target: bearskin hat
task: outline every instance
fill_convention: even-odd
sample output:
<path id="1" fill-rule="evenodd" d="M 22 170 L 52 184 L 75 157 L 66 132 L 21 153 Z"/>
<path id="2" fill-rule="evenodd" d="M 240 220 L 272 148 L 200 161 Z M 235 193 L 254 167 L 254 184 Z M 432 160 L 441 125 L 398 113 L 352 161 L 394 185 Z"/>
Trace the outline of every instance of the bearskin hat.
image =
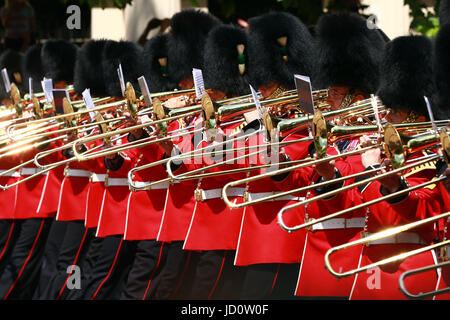
<path id="1" fill-rule="evenodd" d="M 24 54 L 22 66 L 22 70 L 24 87 L 28 88 L 28 79 L 32 77 L 33 83 L 33 88 L 32 88 L 34 92 L 38 92 L 42 91 L 41 81 L 44 77 L 44 73 L 41 60 L 41 55 L 42 45 L 34 45 L 29 47 Z"/>
<path id="2" fill-rule="evenodd" d="M 300 19 L 289 13 L 283 12 L 270 12 L 265 14 L 249 19 L 249 46 L 248 54 L 251 58 L 249 62 L 251 82 L 256 88 L 271 83 L 277 83 L 289 89 L 295 88 L 294 74 L 298 74 L 313 77 L 314 66 L 315 62 L 315 55 L 313 49 L 313 38 L 307 27 L 303 23 Z"/>
<path id="3" fill-rule="evenodd" d="M 144 73 L 150 92 L 154 92 L 171 91 L 177 88 L 178 84 L 174 81 L 173 81 L 167 70 L 168 68 L 167 64 L 171 62 L 168 59 L 168 52 L 167 43 L 169 35 L 167 34 L 161 34 L 153 37 L 146 42 L 143 49 L 142 60 L 142 64 L 144 69 Z"/>
<path id="4" fill-rule="evenodd" d="M 22 72 L 22 64 L 23 54 L 17 51 L 10 49 L 6 49 L 0 56 L 0 71 L 4 68 L 8 69 L 7 70 L 8 76 L 11 83 L 15 83 L 19 90 L 23 91 L 23 81 L 24 83 Z M 1 89 L 0 96 L 2 99 L 7 98 L 10 96 L 6 91 L 3 81 L 0 80 L 1 84 L 0 87 Z"/>
<path id="5" fill-rule="evenodd" d="M 53 80 L 53 83 L 61 81 L 72 83 L 74 76 L 74 69 L 78 48 L 77 46 L 65 40 L 49 40 L 44 43 L 41 52 L 41 58 L 44 76 Z"/>
<path id="6" fill-rule="evenodd" d="M 434 46 L 433 61 L 434 79 L 436 90 L 436 95 L 434 99 L 437 108 L 436 112 L 440 118 L 448 119 L 450 116 L 450 63 L 449 59 L 450 51 L 450 24 L 446 24 L 441 27 L 435 39 Z"/>
<path id="7" fill-rule="evenodd" d="M 138 88 L 138 78 L 143 75 L 143 69 L 141 64 L 142 48 L 135 43 L 128 41 L 118 41 L 108 40 L 104 46 L 102 57 L 102 61 L 103 75 L 105 83 L 106 92 L 108 95 L 117 97 L 122 96 L 122 92 L 117 71 L 121 63 L 125 83 L 130 82 L 134 88 Z"/>
<path id="8" fill-rule="evenodd" d="M 247 33 L 244 29 L 230 25 L 218 25 L 209 34 L 205 47 L 203 74 L 206 88 L 223 91 L 229 96 L 243 95 L 249 93 L 248 64 L 247 50 L 248 44 L 248 37 Z"/>
<path id="9" fill-rule="evenodd" d="M 431 40 L 424 36 L 403 36 L 395 39 L 386 45 L 383 56 L 380 69 L 381 73 L 380 86 L 378 94 L 385 106 L 395 110 L 410 110 L 422 115 L 427 116 L 428 114 L 424 96 L 426 96 L 431 100 L 434 94 L 434 90 L 432 68 L 432 44 Z"/>
<path id="10" fill-rule="evenodd" d="M 168 61 L 171 61 L 168 65 L 168 72 L 174 81 L 178 83 L 187 78 L 191 77 L 193 68 L 203 69 L 203 63 L 204 46 L 209 32 L 213 27 L 221 23 L 216 17 L 202 11 L 193 9 L 186 9 L 174 15 L 171 20 L 171 30 L 168 42 Z"/>
<path id="11" fill-rule="evenodd" d="M 74 76 L 74 91 L 81 95 L 85 89 L 89 88 L 92 95 L 99 96 L 106 96 L 105 82 L 103 76 L 102 58 L 103 54 L 103 49 L 107 41 L 104 38 L 99 40 L 91 40 L 82 45 L 78 53 L 75 65 Z"/>
<path id="12" fill-rule="evenodd" d="M 317 75 L 315 83 L 318 88 L 327 88 L 333 86 L 345 86 L 354 89 L 358 89 L 367 94 L 376 92 L 379 84 L 379 66 L 385 44 L 385 42 L 375 28 L 374 30 L 367 27 L 367 22 L 363 18 L 356 14 L 350 13 L 325 14 L 319 20 L 316 29 L 316 39 L 317 41 L 314 53 L 317 57 Z"/>

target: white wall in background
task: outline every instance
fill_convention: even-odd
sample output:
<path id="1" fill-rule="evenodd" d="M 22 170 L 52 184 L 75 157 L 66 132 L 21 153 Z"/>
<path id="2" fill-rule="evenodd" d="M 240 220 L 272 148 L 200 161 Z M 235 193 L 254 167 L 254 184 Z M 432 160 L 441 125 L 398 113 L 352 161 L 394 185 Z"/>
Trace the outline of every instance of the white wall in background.
<path id="1" fill-rule="evenodd" d="M 132 6 L 127 6 L 124 11 L 125 29 L 125 39 L 131 41 L 137 41 L 146 27 L 148 22 L 155 17 L 160 19 L 169 18 L 175 13 L 181 10 L 181 4 L 180 0 L 134 0 Z M 151 36 L 157 33 L 157 29 L 155 29 L 148 35 Z"/>
<path id="2" fill-rule="evenodd" d="M 378 25 L 391 39 L 410 34 L 410 29 L 409 27 L 412 19 L 409 15 L 409 7 L 404 4 L 404 0 L 363 0 L 362 4 L 371 6 L 363 13 L 370 14 L 375 14 L 378 19 Z"/>
<path id="3" fill-rule="evenodd" d="M 120 40 L 125 39 L 125 22 L 123 12 L 124 11 L 116 8 L 93 8 L 91 12 L 91 39 L 98 39 L 102 38 L 114 40 Z"/>
<path id="4" fill-rule="evenodd" d="M 146 27 L 148 22 L 155 17 L 160 19 L 169 18 L 174 14 L 185 8 L 191 7 L 190 1 L 186 0 L 134 0 L 131 6 L 127 5 L 125 9 L 109 8 L 104 9 L 98 8 L 93 8 L 91 16 L 91 36 L 93 39 L 104 38 L 115 40 L 122 40 L 137 41 Z M 197 0 L 202 10 L 207 10 L 207 0 Z M 148 38 L 156 34 L 159 30 L 155 29 L 148 36 Z"/>

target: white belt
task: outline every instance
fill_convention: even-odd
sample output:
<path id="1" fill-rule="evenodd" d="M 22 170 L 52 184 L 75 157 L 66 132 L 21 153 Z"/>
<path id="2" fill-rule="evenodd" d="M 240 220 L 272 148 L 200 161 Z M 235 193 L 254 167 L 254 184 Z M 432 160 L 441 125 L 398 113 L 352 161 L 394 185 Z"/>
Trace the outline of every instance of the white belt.
<path id="1" fill-rule="evenodd" d="M 3 174 L 1 173 L 8 171 L 6 170 L 0 170 L 0 176 L 7 177 L 20 177 L 20 173 L 19 171 L 15 171 L 9 172 L 5 174 Z"/>
<path id="2" fill-rule="evenodd" d="M 248 193 L 248 201 L 257 200 L 278 194 L 282 192 L 264 192 L 260 193 Z M 290 195 L 287 195 L 279 197 L 267 201 L 304 201 L 306 197 L 297 197 Z"/>
<path id="3" fill-rule="evenodd" d="M 196 189 L 195 192 L 195 199 L 198 201 L 202 201 L 214 199 L 222 198 L 222 189 L 209 189 L 211 190 Z M 245 192 L 245 188 L 229 188 L 227 191 L 227 196 L 234 197 L 243 196 Z"/>
<path id="4" fill-rule="evenodd" d="M 420 244 L 424 245 L 428 244 L 416 233 L 408 232 L 403 232 L 383 239 L 376 240 L 369 242 L 366 244 L 367 246 L 371 245 L 388 244 Z M 363 233 L 362 236 L 363 238 L 372 235 L 369 233 Z"/>
<path id="5" fill-rule="evenodd" d="M 340 229 L 359 228 L 363 228 L 365 224 L 365 218 L 353 218 L 349 219 L 339 218 L 334 218 L 336 219 L 331 219 L 326 221 L 315 224 L 311 226 L 312 231 L 320 230 L 335 229 Z"/>
<path id="6" fill-rule="evenodd" d="M 72 177 L 70 176 L 77 177 L 84 177 L 88 178 L 91 176 L 91 172 L 86 170 L 65 168 L 64 175 L 67 177 Z"/>
<path id="7" fill-rule="evenodd" d="M 108 175 L 104 174 L 91 173 L 90 177 L 90 181 L 93 182 L 105 182 L 106 176 Z"/>
<path id="8" fill-rule="evenodd" d="M 33 175 L 38 173 L 42 171 L 43 171 L 43 169 L 37 168 L 22 168 L 21 170 L 21 174 L 25 176 L 26 175 Z M 41 174 L 45 175 L 48 175 L 48 170 L 47 172 Z"/>
<path id="9" fill-rule="evenodd" d="M 107 177 L 109 178 L 105 179 L 105 186 L 128 186 L 128 179 L 126 178 L 113 178 Z"/>
<path id="10" fill-rule="evenodd" d="M 162 183 L 154 185 L 147 189 L 145 190 L 155 190 L 168 189 L 169 185 L 168 183 Z M 143 187 L 148 184 L 147 182 L 143 182 L 137 181 L 139 182 L 134 182 L 135 186 L 138 188 Z"/>

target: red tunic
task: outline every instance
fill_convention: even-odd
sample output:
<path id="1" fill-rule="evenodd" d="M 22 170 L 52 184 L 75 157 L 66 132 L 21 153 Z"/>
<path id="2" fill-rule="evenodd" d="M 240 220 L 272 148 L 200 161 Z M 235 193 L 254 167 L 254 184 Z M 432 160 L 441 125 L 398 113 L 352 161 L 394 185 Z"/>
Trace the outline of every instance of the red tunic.
<path id="1" fill-rule="evenodd" d="M 14 217 L 16 219 L 43 218 L 54 217 L 56 212 L 58 199 L 56 195 L 59 193 L 60 181 L 58 173 L 62 169 L 58 168 L 46 173 L 35 177 L 18 185 L 17 192 L 17 199 Z M 20 179 L 23 179 L 40 170 L 33 163 L 22 168 Z M 22 163 L 29 159 L 32 159 L 36 154 L 43 150 L 33 149 L 20 154 Z M 49 162 L 53 162 L 63 160 L 59 151 L 45 158 Z M 45 150 L 56 148 L 60 146 L 62 142 L 59 140 L 49 145 Z"/>
<path id="2" fill-rule="evenodd" d="M 206 198 L 202 200 L 197 200 L 193 212 L 192 217 L 186 237 L 184 245 L 184 249 L 191 250 L 234 250 L 237 246 L 240 224 L 242 216 L 242 209 L 231 210 L 221 198 L 221 190 L 225 184 L 234 180 L 241 179 L 246 175 L 238 173 L 231 175 L 223 175 L 214 177 L 199 179 L 197 185 L 197 192 L 204 192 Z M 191 170 L 201 168 L 216 163 L 210 156 L 194 159 L 185 165 Z M 239 163 L 233 162 L 206 171 L 207 173 L 235 169 L 240 167 Z M 230 197 L 230 201 L 241 201 L 244 190 L 235 189 L 236 194 Z M 240 124 L 235 124 L 221 128 L 227 136 Z M 195 149 L 203 148 L 210 145 L 204 138 Z M 221 162 L 223 158 L 219 157 L 217 162 Z M 232 143 L 234 149 L 238 144 Z M 212 197 L 208 194 L 214 194 Z"/>
<path id="3" fill-rule="evenodd" d="M 286 205 L 299 201 L 302 195 L 293 195 L 292 197 L 279 199 L 245 207 L 242 220 L 238 246 L 236 254 L 235 264 L 241 266 L 264 263 L 299 263 L 301 259 L 303 245 L 305 237 L 305 231 L 289 233 L 283 230 L 277 223 L 277 216 L 279 211 Z M 278 183 L 270 178 L 265 178 L 248 183 L 248 193 L 252 199 L 268 193 L 290 190 L 294 187 L 288 180 Z M 285 152 L 294 160 L 301 159 L 307 156 L 307 148 L 310 143 L 297 143 L 285 148 Z M 285 220 L 288 225 L 294 225 L 299 223 L 297 215 L 286 215 Z M 262 134 L 248 139 L 248 146 L 254 146 L 261 142 Z M 299 135 L 293 135 L 288 139 L 297 139 L 304 136 Z M 254 165 L 258 165 L 263 162 L 259 156 Z M 256 175 L 262 172 L 252 172 L 252 175 Z M 308 181 L 306 174 L 301 177 Z M 252 158 L 248 158 L 250 162 L 255 162 Z"/>
<path id="4" fill-rule="evenodd" d="M 183 181 L 171 183 L 169 186 L 166 202 L 157 238 L 158 241 L 166 242 L 177 241 L 184 241 L 188 230 L 196 202 L 195 200 L 194 193 L 197 184 L 196 180 L 186 180 L 188 181 Z M 192 133 L 174 141 L 177 148 L 183 153 L 192 151 Z M 189 169 L 182 163 L 179 168 L 173 173 L 177 175 L 184 173 Z"/>
<path id="5" fill-rule="evenodd" d="M 450 267 L 440 268 L 440 275 L 437 289 L 444 289 L 450 287 Z M 439 185 L 441 197 L 442 197 L 443 205 L 442 213 L 449 212 L 450 210 L 450 197 L 447 191 L 441 183 Z M 446 294 L 441 294 L 434 297 L 435 300 L 450 300 L 450 293 L 444 293 Z M 450 218 L 446 222 L 447 229 L 447 233 L 443 235 L 446 240 L 450 239 L 450 230 L 448 229 L 450 226 Z M 447 257 L 444 257 L 444 261 L 450 261 L 450 245 L 447 248 Z M 445 225 L 441 226 L 445 228 Z"/>
<path id="6" fill-rule="evenodd" d="M 324 258 L 327 251 L 331 248 L 360 238 L 360 233 L 363 229 L 364 223 L 364 210 L 358 210 L 349 214 L 325 222 L 319 225 L 313 225 L 311 229 L 308 228 L 295 296 L 348 297 L 352 288 L 354 277 L 350 277 L 338 280 L 325 269 Z M 357 189 L 352 189 L 346 192 L 342 192 L 329 199 L 316 201 L 308 204 L 306 211 L 308 217 L 317 219 L 353 206 L 363 202 Z M 352 269 L 357 266 L 361 250 L 361 247 L 354 247 L 342 252 L 335 253 L 332 258 L 332 265 L 341 271 Z M 335 166 L 343 177 L 364 170 L 359 157 L 349 157 L 336 160 Z M 334 223 L 345 218 L 351 228 Z M 336 150 L 329 149 L 328 154 L 336 154 Z M 346 180 L 345 185 L 353 184 L 353 180 Z M 311 197 L 317 196 L 316 192 L 312 190 Z M 303 211 L 303 222 L 305 218 L 305 211 Z M 312 180 L 317 181 L 317 174 Z"/>
<path id="7" fill-rule="evenodd" d="M 85 220 L 85 224 L 86 228 L 96 228 L 98 225 L 99 218 L 104 202 L 106 194 L 106 190 L 104 182 L 107 175 L 107 170 L 105 166 L 103 158 L 95 158 L 95 165 L 92 166 L 91 171 L 90 183 L 89 183 L 86 197 Z M 103 143 L 96 140 L 96 145 Z"/>
<path id="8" fill-rule="evenodd" d="M 367 226 L 368 232 L 373 233 L 391 227 L 402 225 L 441 213 L 442 208 L 439 197 L 439 188 L 432 186 L 413 191 L 402 201 L 391 204 L 385 201 L 371 206 Z M 436 257 L 434 252 L 428 251 L 421 254 L 365 272 L 359 273 L 355 279 L 353 292 L 350 298 L 354 300 L 363 299 L 407 299 L 399 289 L 398 282 L 400 275 L 405 271 L 415 269 L 436 263 Z M 408 231 L 408 236 L 420 239 L 423 243 L 412 242 L 400 244 L 375 244 L 363 247 L 360 267 L 397 254 L 422 247 L 431 243 L 436 236 L 433 223 Z M 437 285 L 437 272 L 428 272 L 405 279 L 405 286 L 412 294 L 418 294 L 413 290 L 419 290 L 423 292 L 434 290 Z M 409 172 L 405 175 L 409 185 L 414 186 L 432 179 L 436 172 L 432 167 Z M 379 181 L 374 181 L 366 188 L 362 194 L 364 201 L 368 201 L 381 197 Z"/>
<path id="9" fill-rule="evenodd" d="M 161 229 L 161 225 L 167 205 L 169 183 L 164 183 L 153 186 L 151 190 L 132 192 L 130 198 L 127 216 L 127 223 L 125 235 L 125 239 L 130 240 L 156 239 Z M 163 159 L 165 153 L 162 148 L 155 144 L 150 144 L 149 146 L 140 148 L 139 160 L 134 164 L 136 166 L 154 162 Z M 135 181 L 151 181 L 153 182 L 167 178 L 167 172 L 164 165 L 158 165 L 158 166 L 135 172 Z M 183 126 L 183 121 L 174 121 L 168 127 L 168 132 L 178 130 Z M 172 143 L 176 144 L 180 142 L 181 138 L 174 138 Z M 177 195 L 181 197 L 189 191 L 184 190 Z M 178 132 L 172 135 L 179 134 Z"/>
<path id="10" fill-rule="evenodd" d="M 68 163 L 64 170 L 64 178 L 61 185 L 59 197 L 58 208 L 56 219 L 59 221 L 64 221 L 85 220 L 86 208 L 89 185 L 89 179 L 91 174 L 90 170 L 95 166 L 96 160 L 79 161 L 75 160 Z"/>
<path id="11" fill-rule="evenodd" d="M 112 235 L 123 235 L 125 230 L 126 218 L 128 201 L 130 196 L 130 192 L 128 182 L 128 173 L 133 166 L 133 162 L 136 161 L 136 149 L 130 149 L 122 153 L 124 160 L 123 164 L 118 171 L 108 171 L 108 180 L 102 208 L 100 213 L 96 237 L 104 237 Z"/>
<path id="12" fill-rule="evenodd" d="M 156 185 L 150 190 L 137 191 L 131 192 L 128 202 L 126 225 L 124 237 L 125 240 L 151 240 L 156 239 L 159 228 L 166 199 L 168 183 Z M 147 146 L 139 148 L 140 153 L 139 158 L 135 163 L 135 166 L 142 165 L 160 160 L 164 157 L 164 151 L 156 144 L 151 144 Z M 167 177 L 167 173 L 162 164 L 154 167 L 135 172 L 135 181 L 155 181 L 163 179 Z"/>
<path id="13" fill-rule="evenodd" d="M 16 201 L 17 191 L 18 186 L 16 186 L 5 190 L 0 190 L 0 202 L 2 205 L 2 210 L 0 210 L 0 219 L 13 219 Z M 11 185 L 19 180 L 20 174 L 19 170 L 5 175 L 0 176 L 0 185 L 4 186 Z M 0 172 L 5 171 L 17 165 L 17 158 L 13 156 L 5 157 L 0 159 Z"/>

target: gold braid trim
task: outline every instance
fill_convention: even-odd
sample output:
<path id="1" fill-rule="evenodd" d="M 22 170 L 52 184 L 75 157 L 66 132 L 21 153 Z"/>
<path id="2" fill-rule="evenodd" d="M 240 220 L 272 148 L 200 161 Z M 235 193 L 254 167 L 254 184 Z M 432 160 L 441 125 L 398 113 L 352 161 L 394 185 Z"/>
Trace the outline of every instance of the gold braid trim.
<path id="1" fill-rule="evenodd" d="M 353 101 L 354 97 L 354 92 L 353 90 L 349 90 L 349 91 L 344 98 L 341 103 L 339 107 L 339 109 L 344 109 L 350 106 L 352 101 Z"/>
<path id="2" fill-rule="evenodd" d="M 417 120 L 420 116 L 417 112 L 413 111 L 410 111 L 407 118 L 401 123 L 413 123 L 417 122 Z"/>
<path id="3" fill-rule="evenodd" d="M 266 98 L 267 100 L 272 99 L 274 99 L 278 97 L 284 93 L 284 92 L 288 90 L 282 86 L 280 86 L 275 90 L 274 90 L 270 96 Z"/>

